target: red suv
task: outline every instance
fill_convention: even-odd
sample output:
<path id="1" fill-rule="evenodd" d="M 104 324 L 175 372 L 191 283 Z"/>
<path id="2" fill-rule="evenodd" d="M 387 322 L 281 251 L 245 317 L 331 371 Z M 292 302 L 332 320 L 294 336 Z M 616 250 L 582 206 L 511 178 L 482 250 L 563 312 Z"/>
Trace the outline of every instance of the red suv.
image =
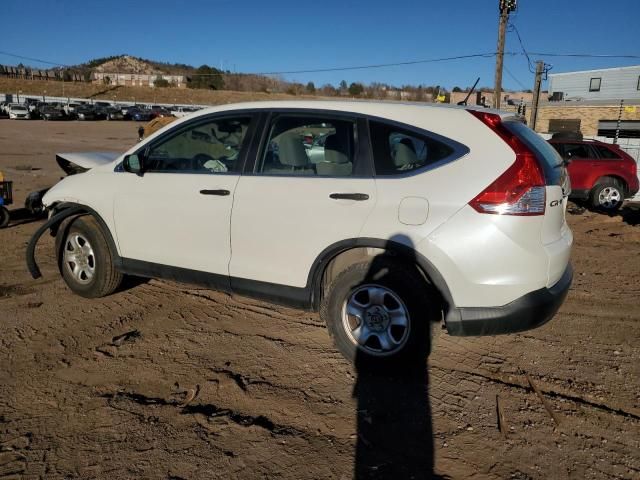
<path id="1" fill-rule="evenodd" d="M 549 142 L 559 153 L 568 164 L 568 170 L 571 182 L 572 192 L 570 198 L 578 200 L 587 200 L 592 207 L 614 212 L 621 206 L 625 198 L 633 197 L 640 188 L 637 173 L 637 165 L 635 160 L 616 145 L 609 144 L 593 140 L 585 140 L 562 138 L 552 138 Z"/>

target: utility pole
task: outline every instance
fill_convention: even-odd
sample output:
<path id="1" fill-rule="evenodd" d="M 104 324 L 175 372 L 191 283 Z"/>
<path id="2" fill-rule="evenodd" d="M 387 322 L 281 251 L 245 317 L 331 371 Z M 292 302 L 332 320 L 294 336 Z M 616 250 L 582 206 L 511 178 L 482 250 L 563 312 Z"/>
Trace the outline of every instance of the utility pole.
<path id="1" fill-rule="evenodd" d="M 517 4 L 517 0 L 499 0 L 499 10 L 500 14 L 499 21 L 498 40 L 496 58 L 495 80 L 494 93 L 494 100 L 493 104 L 496 109 L 500 109 L 502 86 L 502 78 L 505 42 L 506 29 L 508 21 L 509 13 L 516 10 Z"/>
<path id="2" fill-rule="evenodd" d="M 619 113 L 616 128 L 613 144 L 617 144 L 618 142 L 619 137 L 620 133 L 621 121 L 623 112 L 624 100 L 620 101 Z"/>
<path id="3" fill-rule="evenodd" d="M 542 80 L 542 76 L 544 69 L 544 61 L 536 61 L 536 68 L 534 85 L 532 103 L 530 127 L 532 129 L 535 131 L 538 111 L 538 107 Z"/>

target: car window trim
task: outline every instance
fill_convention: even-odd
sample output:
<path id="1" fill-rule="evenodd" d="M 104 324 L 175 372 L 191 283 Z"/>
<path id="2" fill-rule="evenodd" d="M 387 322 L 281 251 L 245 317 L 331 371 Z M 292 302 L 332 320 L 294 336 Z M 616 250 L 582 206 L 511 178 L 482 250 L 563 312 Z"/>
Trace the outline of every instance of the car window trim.
<path id="1" fill-rule="evenodd" d="M 243 171 L 250 143 L 254 135 L 258 118 L 260 111 L 252 109 L 216 112 L 198 117 L 176 126 L 165 134 L 140 147 L 131 155 L 141 155 L 145 158 L 153 147 L 154 148 L 160 144 L 170 140 L 187 130 L 219 119 L 239 117 L 250 117 L 250 121 L 246 132 L 238 158 L 238 168 L 232 172 L 209 172 L 190 170 L 162 171 L 163 170 L 150 170 L 144 173 L 165 174 L 216 175 L 241 175 Z M 122 165 L 122 161 L 115 167 L 114 171 L 119 172 L 124 172 Z"/>

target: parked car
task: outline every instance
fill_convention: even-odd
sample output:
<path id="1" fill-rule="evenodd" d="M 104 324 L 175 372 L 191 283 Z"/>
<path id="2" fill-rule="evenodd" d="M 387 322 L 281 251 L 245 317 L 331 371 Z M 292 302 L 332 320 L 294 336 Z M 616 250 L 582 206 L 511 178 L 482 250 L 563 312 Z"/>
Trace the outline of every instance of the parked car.
<path id="1" fill-rule="evenodd" d="M 450 335 L 491 335 L 535 328 L 551 319 L 563 301 L 572 280 L 569 259 L 573 236 L 564 218 L 569 184 L 562 159 L 549 144 L 509 113 L 486 110 L 374 102 L 262 102 L 214 107 L 176 121 L 121 154 L 57 154 L 59 158 L 91 169 L 62 179 L 42 199 L 51 216 L 29 243 L 27 251 L 28 266 L 34 278 L 40 275 L 34 256 L 40 234 L 54 227 L 60 272 L 70 290 L 89 299 L 113 293 L 125 275 L 172 278 L 320 312 L 338 349 L 349 359 L 363 365 L 410 360 L 425 354 L 429 339 L 430 320 L 443 320 Z M 324 143 L 324 159 L 312 165 L 304 148 L 302 133 L 332 131 Z M 269 146 L 278 144 L 277 160 Z"/>
<path id="2" fill-rule="evenodd" d="M 150 110 L 151 118 L 166 117 L 172 116 L 171 112 L 167 109 L 163 107 L 159 107 L 155 106 L 157 107 L 152 107 Z"/>
<path id="3" fill-rule="evenodd" d="M 128 115 L 129 109 L 133 108 L 135 106 L 131 105 L 121 105 L 116 107 L 117 108 L 119 108 L 125 120 L 126 119 L 130 119 L 130 116 Z"/>
<path id="4" fill-rule="evenodd" d="M 25 100 L 25 104 L 29 112 L 35 112 L 37 105 L 42 102 L 38 99 L 30 98 L 26 98 Z"/>
<path id="5" fill-rule="evenodd" d="M 194 112 L 198 110 L 198 108 L 185 106 L 175 106 L 170 110 L 170 114 L 178 118 L 181 118 Z"/>
<path id="6" fill-rule="evenodd" d="M 88 105 L 81 105 L 75 108 L 75 115 L 78 120 L 84 120 L 82 121 L 91 120 L 95 120 L 98 118 L 96 114 L 96 110 L 92 106 Z"/>
<path id="7" fill-rule="evenodd" d="M 640 188 L 637 172 L 637 165 L 635 160 L 616 145 L 593 140 L 589 140 L 563 135 L 548 140 L 568 164 L 568 170 L 571 182 L 571 199 L 587 201 L 592 208 L 600 209 L 606 211 L 615 211 L 621 207 L 625 198 L 633 198 Z"/>
<path id="8" fill-rule="evenodd" d="M 96 120 L 104 120 L 108 119 L 108 114 L 112 107 L 103 106 L 99 105 L 92 105 L 93 109 L 95 113 Z"/>
<path id="9" fill-rule="evenodd" d="M 30 119 L 31 115 L 29 111 L 27 106 L 22 104 L 10 104 L 8 109 L 9 119 Z"/>
<path id="10" fill-rule="evenodd" d="M 124 116 L 121 109 L 117 107 L 110 107 L 105 110 L 106 112 L 106 120 L 123 120 Z"/>
<path id="11" fill-rule="evenodd" d="M 311 163 L 316 164 L 324 160 L 325 154 L 325 144 L 326 140 L 332 133 L 331 131 L 327 131 L 327 132 L 320 134 L 313 140 L 311 145 L 308 145 L 303 138 L 303 143 L 306 149 L 307 156 L 308 156 Z"/>
<path id="12" fill-rule="evenodd" d="M 66 117 L 61 109 L 56 106 L 52 105 L 45 105 L 39 108 L 39 113 L 40 117 L 44 120 L 62 120 L 66 119 Z"/>
<path id="13" fill-rule="evenodd" d="M 76 114 L 76 109 L 82 105 L 78 103 L 69 103 L 63 106 L 63 110 L 68 117 L 72 117 L 75 118 Z"/>
<path id="14" fill-rule="evenodd" d="M 151 110 L 146 109 L 134 108 L 130 108 L 127 113 L 130 119 L 137 121 L 141 121 L 146 122 L 150 121 L 153 117 L 151 111 Z"/>

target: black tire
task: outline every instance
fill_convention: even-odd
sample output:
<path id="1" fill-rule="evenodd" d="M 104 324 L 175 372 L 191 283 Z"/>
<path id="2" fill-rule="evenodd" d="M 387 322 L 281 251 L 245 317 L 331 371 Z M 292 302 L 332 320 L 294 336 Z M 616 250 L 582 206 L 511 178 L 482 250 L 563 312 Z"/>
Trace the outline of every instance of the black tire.
<path id="1" fill-rule="evenodd" d="M 75 217 L 63 223 L 56 236 L 56 247 L 59 269 L 65 282 L 74 293 L 87 298 L 99 298 L 110 294 L 118 288 L 122 281 L 123 275 L 114 267 L 114 257 L 107 241 L 106 236 L 99 224 L 92 215 Z M 78 261 L 80 270 L 84 269 L 84 279 L 82 271 L 78 274 L 73 273 L 75 263 L 65 256 L 65 251 L 72 253 L 75 248 L 74 245 L 83 247 L 87 243 L 92 253 L 85 258 Z"/>
<path id="2" fill-rule="evenodd" d="M 606 212 L 615 212 L 621 207 L 624 201 L 625 190 L 623 185 L 616 179 L 608 177 L 604 177 L 593 187 L 590 193 L 589 202 L 592 208 Z"/>
<path id="3" fill-rule="evenodd" d="M 393 366 L 415 361 L 417 365 L 428 356 L 430 349 L 430 333 L 431 321 L 436 320 L 440 310 L 439 297 L 416 268 L 395 258 L 380 256 L 368 262 L 354 264 L 338 274 L 326 291 L 320 306 L 320 316 L 327 326 L 335 345 L 345 358 L 360 367 L 374 367 Z M 343 314 L 350 300 L 370 288 L 379 286 L 395 294 L 408 312 L 409 326 L 406 339 L 397 350 L 385 352 L 373 352 L 376 346 L 366 342 L 364 346 L 357 343 L 353 335 L 356 330 L 348 324 L 359 317 L 351 316 L 349 320 L 343 320 Z M 368 312 L 376 305 L 367 307 L 367 313 L 362 314 L 369 320 L 381 316 L 374 311 L 373 316 Z M 385 293 L 383 304 L 391 300 L 393 308 L 395 301 L 393 295 L 389 298 Z M 374 323 L 377 328 L 389 322 L 382 315 L 382 322 Z M 401 336 L 399 330 L 395 336 L 398 340 Z M 373 343 L 377 342 L 381 348 L 380 340 L 376 338 Z M 390 314 L 386 307 L 383 311 Z M 374 336 L 379 333 L 374 330 Z"/>
<path id="4" fill-rule="evenodd" d="M 10 212 L 3 206 L 1 207 L 0 208 L 0 228 L 4 228 L 7 227 L 10 221 Z"/>

